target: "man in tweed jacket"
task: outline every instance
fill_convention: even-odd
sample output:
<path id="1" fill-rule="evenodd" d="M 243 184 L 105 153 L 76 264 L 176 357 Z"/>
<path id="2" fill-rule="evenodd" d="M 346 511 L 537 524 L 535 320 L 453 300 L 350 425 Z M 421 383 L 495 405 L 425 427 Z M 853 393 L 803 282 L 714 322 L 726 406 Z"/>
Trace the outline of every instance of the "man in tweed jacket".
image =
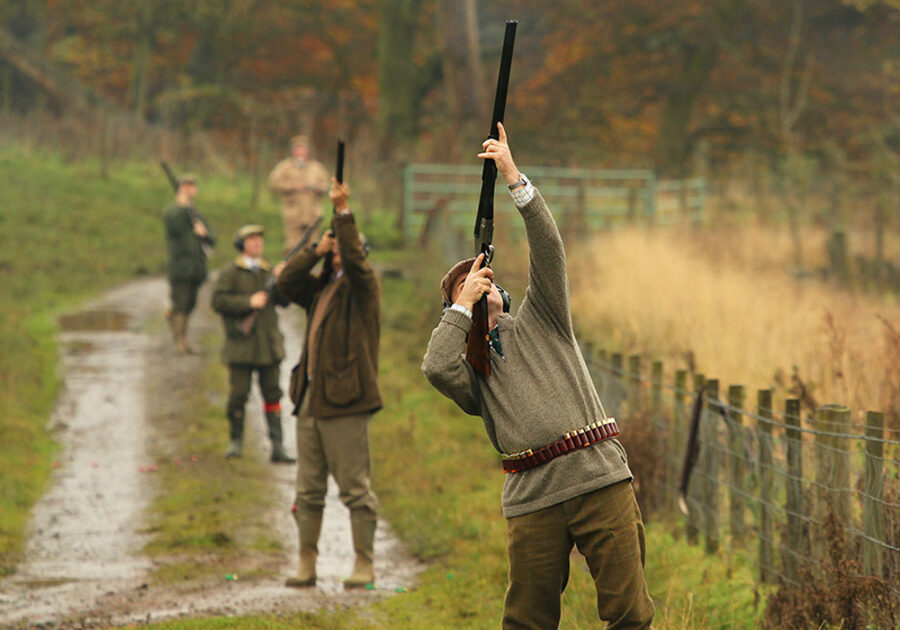
<path id="1" fill-rule="evenodd" d="M 567 583 L 572 544 L 584 555 L 596 586 L 598 614 L 611 629 L 650 628 L 653 609 L 644 578 L 644 533 L 640 512 L 633 493 L 626 453 L 614 436 L 618 431 L 613 420 L 607 418 L 575 339 L 570 312 L 564 248 L 555 223 L 540 193 L 515 166 L 501 123 L 498 138 L 485 141 L 480 158 L 494 160 L 525 223 L 530 252 L 527 292 L 515 316 L 506 313 L 490 267 L 480 268 L 481 258 L 458 262 L 442 280 L 441 291 L 447 307 L 430 340 L 421 370 L 432 385 L 470 414 L 481 416 L 490 441 L 504 457 L 505 479 L 501 502 L 507 525 L 510 571 L 503 618 L 503 628 L 557 628 L 560 615 L 560 596 Z M 472 307 L 486 293 L 492 343 L 490 376 L 478 376 L 465 359 L 467 336 L 472 324 Z"/>

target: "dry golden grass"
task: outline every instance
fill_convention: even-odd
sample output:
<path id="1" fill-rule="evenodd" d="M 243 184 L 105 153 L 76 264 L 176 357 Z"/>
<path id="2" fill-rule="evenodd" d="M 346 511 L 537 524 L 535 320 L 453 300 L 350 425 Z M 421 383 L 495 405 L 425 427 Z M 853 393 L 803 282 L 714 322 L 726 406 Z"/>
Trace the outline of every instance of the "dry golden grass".
<path id="1" fill-rule="evenodd" d="M 692 352 L 697 370 L 725 385 L 742 383 L 748 390 L 748 404 L 755 399 L 755 389 L 772 388 L 783 396 L 795 367 L 818 403 L 841 403 L 853 408 L 857 421 L 865 410 L 893 411 L 885 375 L 897 373 L 898 352 L 886 342 L 886 327 L 879 316 L 900 331 L 900 306 L 896 298 L 850 292 L 812 277 L 797 279 L 787 273 L 792 255 L 787 233 L 754 225 L 712 232 L 626 230 L 599 234 L 589 245 L 570 249 L 569 259 L 573 312 L 581 337 L 611 351 L 638 353 L 664 360 L 668 381 L 675 369 L 688 367 L 686 356 Z M 823 266 L 824 235 L 811 233 L 804 238 L 808 254 L 804 263 L 810 267 Z"/>

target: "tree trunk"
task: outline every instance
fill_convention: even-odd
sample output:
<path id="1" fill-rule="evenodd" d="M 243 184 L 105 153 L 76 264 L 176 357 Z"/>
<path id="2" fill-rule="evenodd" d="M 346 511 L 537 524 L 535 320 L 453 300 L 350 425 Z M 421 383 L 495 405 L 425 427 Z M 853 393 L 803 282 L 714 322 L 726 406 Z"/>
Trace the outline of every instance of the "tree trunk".
<path id="1" fill-rule="evenodd" d="M 665 102 L 663 115 L 660 126 L 659 147 L 659 169 L 663 174 L 676 176 L 682 178 L 686 177 L 690 150 L 689 127 L 695 102 L 702 92 L 717 59 L 718 47 L 713 43 L 701 46 L 687 45 L 683 46 L 683 68 L 680 80 Z"/>
<path id="2" fill-rule="evenodd" d="M 136 5 L 135 12 L 135 48 L 132 61 L 130 106 L 132 111 L 141 119 L 145 119 L 147 93 L 148 89 L 150 58 L 153 46 L 153 2 L 145 1 Z"/>
<path id="3" fill-rule="evenodd" d="M 408 160 L 409 152 L 417 125 L 415 115 L 418 110 L 414 101 L 417 96 L 416 66 L 413 57 L 413 48 L 416 32 L 417 19 L 421 8 L 421 0 L 383 0 L 377 43 L 379 104 L 378 122 L 379 151 L 382 163 L 396 163 Z"/>
<path id="4" fill-rule="evenodd" d="M 487 119 L 485 88 L 482 70 L 475 0 L 439 0 L 437 4 L 437 26 L 441 44 L 443 73 L 448 92 L 454 124 L 449 156 L 450 161 L 457 161 L 462 155 L 463 147 L 471 145 L 482 137 L 478 132 L 485 133 L 477 125 Z"/>

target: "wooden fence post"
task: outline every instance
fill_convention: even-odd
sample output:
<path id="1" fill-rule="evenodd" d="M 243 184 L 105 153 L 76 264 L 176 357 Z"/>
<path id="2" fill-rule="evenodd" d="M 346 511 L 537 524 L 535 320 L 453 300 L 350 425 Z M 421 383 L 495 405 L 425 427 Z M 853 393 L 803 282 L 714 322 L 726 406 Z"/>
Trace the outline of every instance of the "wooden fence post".
<path id="1" fill-rule="evenodd" d="M 815 417 L 816 431 L 815 438 L 816 470 L 815 502 L 811 527 L 811 551 L 817 562 L 825 559 L 828 547 L 823 528 L 821 524 L 832 510 L 840 525 L 846 527 L 850 522 L 850 457 L 846 439 L 837 434 L 847 434 L 851 413 L 849 408 L 839 405 L 822 405 L 816 411 Z"/>
<path id="2" fill-rule="evenodd" d="M 630 415 L 634 416 L 642 407 L 642 402 L 641 359 L 640 355 L 631 355 L 628 359 L 628 373 L 625 380 L 628 384 L 627 390 L 628 394 L 628 410 Z"/>
<path id="3" fill-rule="evenodd" d="M 705 408 L 702 424 L 701 464 L 704 475 L 703 493 L 705 548 L 706 552 L 710 554 L 715 553 L 719 549 L 718 528 L 718 503 L 719 485 L 718 480 L 719 466 L 718 439 L 721 408 L 718 403 L 719 379 L 709 379 L 706 383 L 705 393 L 708 403 Z"/>
<path id="4" fill-rule="evenodd" d="M 624 398 L 622 380 L 624 373 L 624 365 L 622 353 L 611 353 L 611 375 L 607 395 L 609 399 L 609 409 L 606 410 L 610 415 L 615 416 L 620 415 L 621 404 Z"/>
<path id="5" fill-rule="evenodd" d="M 800 400 L 794 398 L 785 400 L 786 448 L 787 471 L 786 486 L 787 544 L 782 546 L 783 557 L 782 562 L 786 579 L 793 585 L 799 584 L 799 560 L 805 556 L 807 551 L 803 534 L 803 505 L 802 482 L 803 478 L 801 418 L 800 413 Z"/>
<path id="6" fill-rule="evenodd" d="M 667 422 L 663 415 L 662 396 L 663 363 L 655 359 L 651 364 L 650 387 L 650 408 L 649 413 L 651 426 L 662 436 L 661 444 L 664 450 L 663 457 L 663 484 L 662 503 L 664 508 L 670 508 L 673 504 L 675 493 L 664 491 L 670 484 L 670 480 L 674 479 L 677 474 L 677 456 L 673 456 L 676 451 L 673 438 L 674 430 L 673 422 Z"/>
<path id="7" fill-rule="evenodd" d="M 773 478 L 772 409 L 772 390 L 759 390 L 757 400 L 757 414 L 760 419 L 758 425 L 760 502 L 759 515 L 759 551 L 760 581 L 769 582 L 774 572 L 773 559 L 773 523 L 771 510 L 773 491 Z"/>
<path id="8" fill-rule="evenodd" d="M 698 542 L 701 529 L 701 510 L 702 506 L 701 493 L 701 485 L 697 469 L 702 464 L 699 460 L 695 468 L 694 478 L 694 483 L 689 484 L 686 500 L 688 504 L 689 508 L 686 525 L 686 536 L 689 543 L 694 544 Z M 694 374 L 694 392 L 701 392 L 706 382 L 704 374 Z M 699 448 L 704 448 L 702 437 L 702 433 L 699 433 L 697 443 Z M 698 428 L 698 431 L 702 430 L 703 424 L 702 419 Z"/>
<path id="9" fill-rule="evenodd" d="M 674 384 L 671 433 L 672 439 L 670 450 L 672 457 L 674 474 L 669 478 L 667 494 L 673 497 L 672 505 L 677 494 L 679 467 L 681 466 L 684 455 L 684 441 L 682 437 L 687 423 L 685 405 L 687 381 L 687 371 L 679 368 L 675 373 Z"/>
<path id="10" fill-rule="evenodd" d="M 884 546 L 875 541 L 885 541 L 884 534 L 883 473 L 884 461 L 883 456 L 884 418 L 882 413 L 869 411 L 866 418 L 865 479 L 865 491 L 863 495 L 863 525 L 865 536 L 863 547 L 863 564 L 865 574 L 883 578 Z"/>
<path id="11" fill-rule="evenodd" d="M 653 416 L 659 416 L 662 412 L 662 395 L 663 373 L 663 361 L 656 360 L 651 363 L 651 407 Z"/>
<path id="12" fill-rule="evenodd" d="M 728 454 L 730 465 L 730 485 L 729 498 L 731 545 L 735 547 L 735 542 L 743 540 L 744 520 L 744 469 L 746 464 L 743 450 L 744 446 L 742 429 L 743 407 L 745 396 L 744 387 L 740 385 L 730 385 L 728 396 L 728 403 L 729 407 L 727 428 L 728 434 Z"/>

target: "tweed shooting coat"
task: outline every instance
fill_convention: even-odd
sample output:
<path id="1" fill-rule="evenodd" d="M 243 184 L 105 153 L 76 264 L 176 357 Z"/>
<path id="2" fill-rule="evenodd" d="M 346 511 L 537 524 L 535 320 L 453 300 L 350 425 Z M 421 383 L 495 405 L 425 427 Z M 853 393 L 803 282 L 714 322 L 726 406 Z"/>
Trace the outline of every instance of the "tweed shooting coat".
<path id="1" fill-rule="evenodd" d="M 320 259 L 313 244 L 302 249 L 291 258 L 278 278 L 277 287 L 288 299 L 306 309 L 307 319 L 304 349 L 291 377 L 290 395 L 297 413 L 305 396 L 310 396 L 308 412 L 312 417 L 326 419 L 374 412 L 383 407 L 377 380 L 380 327 L 380 286 L 373 267 L 366 257 L 353 216 L 350 212 L 335 214 L 332 225 L 340 248 L 344 277 L 335 290 L 317 332 L 315 365 L 307 365 L 310 327 L 323 287 L 319 277 L 310 273 Z"/>
<path id="2" fill-rule="evenodd" d="M 467 336 L 472 322 L 469 315 L 447 308 L 433 333 L 421 368 L 430 383 L 470 415 L 481 415 L 489 439 L 499 452 L 509 454 L 542 447 L 563 437 L 566 433 L 605 418 L 602 406 L 575 338 L 571 316 L 565 254 L 559 231 L 539 191 L 519 212 L 524 220 L 530 250 L 527 292 L 515 316 L 502 313 L 497 320 L 503 356 L 491 350 L 491 376 L 477 376 L 465 358 Z M 504 517 L 510 518 L 533 512 L 632 477 L 624 449 L 616 439 L 609 439 L 558 457 L 535 468 L 505 475 L 502 501 Z"/>
<path id="3" fill-rule="evenodd" d="M 164 217 L 168 254 L 168 277 L 171 282 L 190 282 L 198 285 L 204 282 L 207 276 L 207 257 L 203 250 L 203 244 L 214 245 L 215 241 L 207 222 L 190 207 L 179 206 L 175 204 L 167 208 Z M 207 236 L 203 238 L 198 237 L 193 231 L 193 224 L 192 217 L 199 219 L 207 226 Z"/>
<path id="4" fill-rule="evenodd" d="M 214 286 L 211 302 L 213 310 L 222 315 L 225 335 L 225 342 L 221 356 L 223 363 L 257 366 L 269 366 L 278 364 L 285 357 L 283 336 L 279 328 L 276 306 L 287 306 L 290 302 L 276 290 L 260 313 L 250 335 L 244 335 L 238 327 L 246 316 L 251 313 L 250 298 L 254 293 L 264 290 L 268 281 L 272 276 L 270 264 L 262 260 L 259 270 L 250 270 L 240 254 L 233 263 L 220 272 Z"/>

